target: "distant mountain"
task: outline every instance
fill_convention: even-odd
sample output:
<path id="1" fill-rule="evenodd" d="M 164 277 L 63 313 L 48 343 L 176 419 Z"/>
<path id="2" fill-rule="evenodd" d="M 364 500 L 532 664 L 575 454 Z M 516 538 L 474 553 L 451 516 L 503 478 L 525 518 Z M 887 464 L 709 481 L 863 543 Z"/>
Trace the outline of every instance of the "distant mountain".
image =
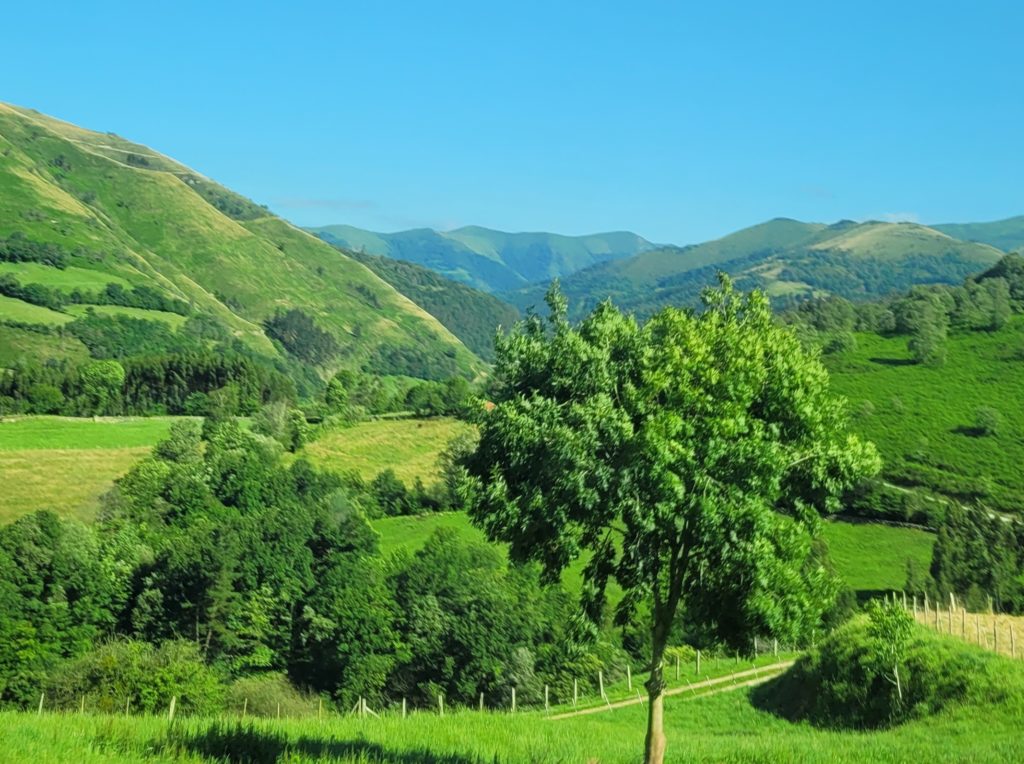
<path id="1" fill-rule="evenodd" d="M 71 332 L 95 352 L 126 354 L 181 346 L 179 327 L 190 328 L 194 342 L 231 342 L 266 359 L 300 364 L 323 378 L 339 367 L 368 365 L 387 373 L 440 376 L 452 373 L 476 374 L 484 365 L 443 325 L 364 265 L 197 172 L 153 150 L 113 135 L 88 131 L 30 110 L 0 103 L 0 319 L 19 346 L 32 347 L 33 337 L 47 338 L 33 327 L 75 327 L 82 315 L 118 315 L 115 321 L 92 318 L 87 332 Z M 321 341 L 323 353 L 304 353 L 302 341 L 286 342 L 299 329 Z M 267 322 L 292 310 L 272 340 Z M 146 347 L 133 345 L 125 329 L 150 338 Z M 85 348 L 76 344 L 72 352 L 80 357 Z"/>
<path id="2" fill-rule="evenodd" d="M 569 298 L 572 314 L 579 317 L 604 298 L 610 298 L 619 306 L 645 317 L 666 304 L 693 305 L 699 300 L 700 291 L 713 282 L 719 269 L 730 274 L 742 288 L 762 287 L 779 303 L 812 295 L 834 293 L 853 299 L 879 296 L 920 283 L 959 283 L 967 276 L 994 264 L 1003 253 L 990 245 L 960 241 L 934 229 L 917 224 L 843 221 L 830 225 L 777 218 L 706 243 L 688 247 L 663 247 L 621 260 L 598 264 L 562 279 L 562 287 Z M 542 304 L 545 282 L 504 294 L 504 298 L 523 309 Z"/>
<path id="3" fill-rule="evenodd" d="M 436 318 L 478 356 L 489 361 L 493 360 L 495 331 L 500 327 L 508 330 L 520 317 L 519 310 L 493 295 L 444 277 L 428 268 L 410 262 L 357 252 L 346 251 L 347 255 L 364 264 L 397 290 Z"/>
<path id="4" fill-rule="evenodd" d="M 509 233 L 473 226 L 442 232 L 426 229 L 416 229 L 389 234 L 371 232 L 345 225 L 333 225 L 307 229 L 328 242 L 347 249 L 411 262 L 427 267 L 449 278 L 488 292 L 510 291 L 530 284 L 563 276 L 598 263 L 626 258 L 656 248 L 654 244 L 633 233 L 615 232 L 581 236 L 567 236 L 549 233 Z"/>
<path id="5" fill-rule="evenodd" d="M 946 224 L 936 225 L 932 227 L 955 238 L 967 241 L 985 243 L 1007 252 L 1024 249 L 1024 215 L 986 223 Z"/>

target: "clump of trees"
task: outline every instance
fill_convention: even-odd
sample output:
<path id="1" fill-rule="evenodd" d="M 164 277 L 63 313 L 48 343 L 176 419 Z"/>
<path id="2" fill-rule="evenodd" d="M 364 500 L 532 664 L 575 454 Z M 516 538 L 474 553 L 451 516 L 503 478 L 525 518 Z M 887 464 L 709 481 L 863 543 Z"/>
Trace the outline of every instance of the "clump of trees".
<path id="1" fill-rule="evenodd" d="M 332 335 L 316 326 L 313 317 L 301 309 L 294 308 L 287 310 L 277 310 L 273 316 L 265 320 L 264 325 L 267 336 L 279 342 L 287 352 L 299 360 L 317 366 L 327 365 L 339 355 L 341 348 Z"/>
<path id="2" fill-rule="evenodd" d="M 115 485 L 93 528 L 42 511 L 0 528 L 0 702 L 22 706 L 37 703 L 41 689 L 53 703 L 76 706 L 85 695 L 91 708 L 129 707 L 137 713 L 163 709 L 174 693 L 188 710 L 212 712 L 231 700 L 231 682 L 263 680 L 264 697 L 276 685 L 289 703 L 296 695 L 279 677 L 348 709 L 360 695 L 376 705 L 392 700 L 434 705 L 439 692 L 452 704 L 475 704 L 481 692 L 490 704 L 499 704 L 514 685 L 520 703 L 541 702 L 543 683 L 555 684 L 573 664 L 599 647 L 570 644 L 571 602 L 557 586 L 543 585 L 537 567 L 509 567 L 498 550 L 479 542 L 465 542 L 452 532 L 438 532 L 419 551 L 383 557 L 367 515 L 374 496 L 350 480 L 316 470 L 302 459 L 286 462 L 279 442 L 229 419 L 175 422 L 168 438 Z M 602 653 L 614 670 L 616 652 Z"/>

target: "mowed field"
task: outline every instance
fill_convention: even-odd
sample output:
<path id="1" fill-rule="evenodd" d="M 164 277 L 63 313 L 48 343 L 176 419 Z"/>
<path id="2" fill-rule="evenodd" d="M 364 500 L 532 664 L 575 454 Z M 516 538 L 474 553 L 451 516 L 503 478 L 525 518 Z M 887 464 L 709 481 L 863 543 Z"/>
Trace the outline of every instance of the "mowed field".
<path id="1" fill-rule="evenodd" d="M 386 419 L 364 422 L 351 427 L 328 432 L 301 450 L 300 454 L 320 468 L 337 471 L 353 470 L 368 481 L 385 469 L 393 469 L 399 479 L 411 486 L 417 478 L 428 484 L 438 478 L 437 460 L 440 453 L 455 436 L 472 432 L 471 426 L 455 419 L 439 418 L 435 419 Z"/>
<path id="2" fill-rule="evenodd" d="M 39 509 L 49 509 L 87 521 L 94 517 L 101 495 L 136 462 L 147 454 L 153 445 L 166 435 L 173 419 L 168 417 L 144 418 L 77 418 L 32 416 L 0 418 L 0 524 Z"/>

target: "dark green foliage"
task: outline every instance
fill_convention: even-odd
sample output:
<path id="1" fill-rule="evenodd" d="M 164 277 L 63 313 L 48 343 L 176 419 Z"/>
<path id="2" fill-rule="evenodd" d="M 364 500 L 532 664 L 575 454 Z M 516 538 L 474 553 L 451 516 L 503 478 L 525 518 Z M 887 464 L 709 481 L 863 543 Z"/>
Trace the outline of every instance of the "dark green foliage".
<path id="1" fill-rule="evenodd" d="M 267 208 L 206 179 L 189 174 L 183 176 L 182 180 L 198 194 L 218 210 L 233 219 L 241 221 L 254 220 L 269 215 Z"/>
<path id="2" fill-rule="evenodd" d="M 999 612 L 1024 613 L 1024 523 L 993 514 L 982 507 L 966 508 L 954 505 L 947 513 L 945 520 L 940 527 L 933 555 L 930 572 L 934 585 L 933 592 L 945 599 L 951 592 L 964 600 L 973 588 L 990 596 L 993 605 Z"/>
<path id="3" fill-rule="evenodd" d="M 16 232 L 4 239 L 0 239 L 0 261 L 13 262 L 35 262 L 62 269 L 67 267 L 69 254 L 65 249 L 56 244 L 39 242 L 30 240 L 23 233 Z"/>
<path id="4" fill-rule="evenodd" d="M 329 364 L 342 350 L 332 335 L 316 326 L 311 315 L 300 309 L 290 309 L 286 311 L 279 310 L 263 323 L 268 337 L 280 342 L 287 352 L 296 358 L 309 364 L 321 366 Z"/>
<path id="5" fill-rule="evenodd" d="M 33 284 L 22 285 L 16 277 L 11 274 L 0 274 L 0 294 L 54 310 L 60 310 L 67 301 L 66 297 L 59 292 L 41 284 Z"/>
<path id="6" fill-rule="evenodd" d="M 1019 313 L 1024 312 L 1024 256 L 1017 254 L 1009 254 L 1003 258 L 991 268 L 976 277 L 976 280 L 982 282 L 988 279 L 1001 279 L 1006 281 L 1009 294 L 1014 311 Z"/>
<path id="7" fill-rule="evenodd" d="M 499 327 L 510 328 L 520 317 L 517 309 L 493 296 L 442 276 L 427 268 L 410 262 L 356 252 L 346 251 L 348 255 L 363 263 L 399 291 L 436 318 L 478 356 L 489 361 L 494 358 L 494 336 Z"/>
<path id="8" fill-rule="evenodd" d="M 401 347 L 382 345 L 377 347 L 365 365 L 366 369 L 381 375 L 399 375 L 431 380 L 447 379 L 458 374 L 459 370 L 454 351 L 439 353 L 416 347 Z"/>
<path id="9" fill-rule="evenodd" d="M 119 315 L 103 315 L 90 311 L 83 317 L 68 324 L 65 330 L 84 343 L 93 357 L 121 359 L 145 354 L 184 352 L 195 348 L 195 341 L 174 332 L 166 323 Z"/>

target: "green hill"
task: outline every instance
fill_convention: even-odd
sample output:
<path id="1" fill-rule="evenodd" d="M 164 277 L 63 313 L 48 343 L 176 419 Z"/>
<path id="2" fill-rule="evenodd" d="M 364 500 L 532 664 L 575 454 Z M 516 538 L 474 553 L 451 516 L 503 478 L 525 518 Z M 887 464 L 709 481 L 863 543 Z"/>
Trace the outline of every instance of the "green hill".
<path id="1" fill-rule="evenodd" d="M 955 238 L 967 241 L 984 243 L 1008 252 L 1024 248 L 1024 215 L 986 223 L 944 224 L 931 226 L 935 229 Z"/>
<path id="2" fill-rule="evenodd" d="M 575 315 L 582 315 L 601 300 L 609 297 L 621 307 L 647 316 L 666 304 L 695 304 L 702 288 L 712 283 L 718 270 L 729 272 L 742 288 L 761 287 L 783 305 L 794 298 L 833 293 L 850 298 L 869 298 L 904 289 L 917 283 L 960 283 L 967 276 L 995 263 L 1003 253 L 988 245 L 961 241 L 918 224 L 844 221 L 831 225 L 776 219 L 734 233 L 720 239 L 685 248 L 670 247 L 643 252 L 632 257 L 587 268 L 561 280 Z M 508 300 L 523 309 L 541 303 L 546 284 L 540 283 L 505 295 Z"/>
<path id="3" fill-rule="evenodd" d="M 473 226 L 442 232 L 426 229 L 417 229 L 388 234 L 370 232 L 343 224 L 308 229 L 326 241 L 346 249 L 412 262 L 427 267 L 449 278 L 489 292 L 509 291 L 532 283 L 562 276 L 601 262 L 625 258 L 655 248 L 653 244 L 631 232 L 615 232 L 573 237 L 548 233 L 509 233 Z"/>
<path id="4" fill-rule="evenodd" d="M 510 328 L 520 317 L 519 310 L 495 296 L 442 276 L 431 269 L 407 261 L 346 250 L 347 256 L 362 263 L 404 295 L 436 318 L 472 351 L 483 359 L 492 360 L 494 353 L 494 335 L 498 327 Z"/>
<path id="5" fill-rule="evenodd" d="M 76 317 L 63 306 L 89 304 L 104 285 L 117 284 L 112 298 L 97 301 L 135 308 L 144 295 L 142 308 L 171 306 L 180 314 L 201 319 L 254 354 L 270 359 L 287 357 L 287 351 L 268 337 L 263 324 L 281 310 L 299 309 L 336 342 L 336 351 L 315 363 L 318 375 L 387 357 L 394 373 L 419 375 L 420 367 L 443 368 L 443 373 L 474 374 L 483 366 L 450 331 L 366 267 L 255 204 L 161 154 L 113 135 L 88 131 L 26 109 L 0 104 L 0 260 L 5 261 L 0 276 L 4 297 L 0 307 L 0 320 L 27 325 L 68 323 Z M 132 316 L 166 322 L 166 315 Z"/>

